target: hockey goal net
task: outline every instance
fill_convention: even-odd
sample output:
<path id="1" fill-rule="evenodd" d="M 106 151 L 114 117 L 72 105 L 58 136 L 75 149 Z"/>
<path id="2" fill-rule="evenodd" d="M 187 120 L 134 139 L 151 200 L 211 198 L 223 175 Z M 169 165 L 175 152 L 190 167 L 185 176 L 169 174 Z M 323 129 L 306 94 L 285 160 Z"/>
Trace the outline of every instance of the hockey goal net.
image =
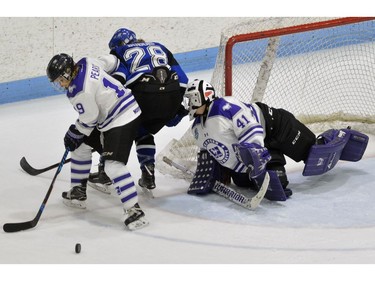
<path id="1" fill-rule="evenodd" d="M 273 107 L 283 108 L 289 111 L 316 133 L 331 128 L 340 128 L 348 126 L 366 133 L 374 134 L 375 114 L 375 18 L 362 18 L 271 18 L 259 20 L 252 20 L 223 30 L 216 62 L 211 81 L 219 96 L 232 95 L 246 102 L 261 101 Z M 173 139 L 157 157 L 157 167 L 160 172 L 170 174 L 176 177 L 186 177 L 181 172 L 163 162 L 163 157 L 167 157 L 177 163 L 194 170 L 196 165 L 196 157 L 198 149 L 189 129 L 180 140 Z"/>

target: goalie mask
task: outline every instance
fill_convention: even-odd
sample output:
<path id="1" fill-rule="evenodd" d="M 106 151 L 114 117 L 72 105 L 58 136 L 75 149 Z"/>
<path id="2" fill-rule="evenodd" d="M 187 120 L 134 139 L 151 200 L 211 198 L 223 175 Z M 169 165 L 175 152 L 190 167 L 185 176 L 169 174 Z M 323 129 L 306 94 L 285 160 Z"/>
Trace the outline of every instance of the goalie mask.
<path id="1" fill-rule="evenodd" d="M 137 40 L 136 35 L 134 32 L 128 29 L 124 28 L 120 28 L 115 32 L 108 45 L 111 50 L 117 47 L 135 42 Z"/>
<path id="2" fill-rule="evenodd" d="M 190 120 L 192 120 L 197 116 L 196 113 L 197 109 L 204 105 L 209 105 L 216 97 L 214 88 L 211 84 L 203 80 L 196 79 L 189 83 L 186 90 L 184 97 L 186 98 L 188 103 L 189 113 Z"/>

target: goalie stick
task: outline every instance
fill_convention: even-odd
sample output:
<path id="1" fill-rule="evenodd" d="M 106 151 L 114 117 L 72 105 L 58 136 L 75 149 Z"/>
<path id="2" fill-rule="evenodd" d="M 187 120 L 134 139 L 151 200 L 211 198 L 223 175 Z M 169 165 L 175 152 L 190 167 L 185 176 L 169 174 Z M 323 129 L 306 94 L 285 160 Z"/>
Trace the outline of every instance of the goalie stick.
<path id="1" fill-rule="evenodd" d="M 239 205 L 247 209 L 253 210 L 257 208 L 260 203 L 263 199 L 267 190 L 269 183 L 270 178 L 268 173 L 267 171 L 262 184 L 262 185 L 257 193 L 257 194 L 252 197 L 246 197 L 245 195 L 238 192 L 232 188 L 216 180 L 213 190 L 218 194 Z"/>
<path id="2" fill-rule="evenodd" d="M 218 181 L 215 182 L 213 189 L 214 192 L 231 201 L 247 209 L 253 210 L 257 208 L 264 197 L 269 185 L 270 177 L 268 172 L 266 172 L 263 182 L 257 194 L 252 197 L 248 197 L 238 192 L 232 188 Z M 186 167 L 182 165 L 177 163 L 165 156 L 164 155 L 163 160 L 169 165 L 185 173 L 190 175 L 190 176 L 195 174 Z"/>
<path id="3" fill-rule="evenodd" d="M 45 206 L 52 191 L 54 184 L 54 183 L 64 164 L 69 151 L 67 148 L 59 164 L 55 174 L 49 188 L 41 205 L 37 214 L 33 220 L 24 222 L 16 223 L 5 223 L 3 226 L 3 230 L 6 232 L 15 232 L 25 230 L 32 228 L 36 226 L 44 210 Z"/>

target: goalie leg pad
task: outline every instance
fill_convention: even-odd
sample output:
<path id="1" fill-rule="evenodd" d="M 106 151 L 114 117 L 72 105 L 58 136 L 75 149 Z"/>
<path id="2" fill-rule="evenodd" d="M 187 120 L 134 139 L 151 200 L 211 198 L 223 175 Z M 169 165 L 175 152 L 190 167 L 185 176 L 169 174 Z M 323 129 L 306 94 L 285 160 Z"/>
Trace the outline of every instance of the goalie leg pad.
<path id="1" fill-rule="evenodd" d="M 309 154 L 305 162 L 305 166 L 302 175 L 307 176 L 318 175 L 323 174 L 330 170 L 336 165 L 340 158 L 344 148 L 348 142 L 350 135 L 342 130 L 328 130 L 321 135 L 317 137 L 318 144 L 312 146 L 310 150 Z"/>
<path id="2" fill-rule="evenodd" d="M 266 171 L 269 173 L 270 179 L 266 194 L 265 193 L 265 198 L 266 198 L 271 201 L 286 201 L 288 197 L 287 196 L 284 191 L 284 189 L 281 183 L 276 171 L 270 170 Z M 255 179 L 259 187 L 263 184 L 264 177 L 266 173 L 263 173 L 262 175 L 256 178 Z"/>
<path id="3" fill-rule="evenodd" d="M 349 135 L 350 135 L 349 139 L 342 152 L 340 157 L 340 161 L 341 160 L 356 162 L 363 158 L 362 157 L 367 147 L 368 142 L 369 138 L 368 136 L 357 131 L 349 129 L 342 129 L 342 132 L 343 131 Z"/>
<path id="4" fill-rule="evenodd" d="M 188 194 L 192 194 L 201 195 L 209 193 L 213 189 L 215 182 L 220 180 L 220 171 L 221 167 L 219 163 L 206 151 L 198 152 L 197 168 L 193 178 L 187 192 Z"/>

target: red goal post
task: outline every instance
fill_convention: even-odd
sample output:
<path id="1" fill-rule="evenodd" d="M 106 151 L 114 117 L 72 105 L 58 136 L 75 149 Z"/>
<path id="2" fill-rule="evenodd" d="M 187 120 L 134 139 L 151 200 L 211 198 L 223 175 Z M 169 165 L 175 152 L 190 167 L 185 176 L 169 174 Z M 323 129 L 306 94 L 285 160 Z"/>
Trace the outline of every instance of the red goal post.
<path id="1" fill-rule="evenodd" d="M 350 126 L 363 132 L 374 134 L 375 114 L 375 17 L 325 18 L 295 18 L 251 18 L 247 21 L 222 31 L 220 44 L 211 82 L 219 96 L 232 95 L 245 102 L 261 101 L 271 106 L 287 109 L 316 133 L 327 129 Z M 183 177 L 181 173 L 163 163 L 162 158 L 167 157 L 194 170 L 197 147 L 189 129 L 180 140 L 172 140 L 169 144 L 157 157 L 157 167 L 161 172 Z M 189 77 L 192 79 L 201 77 Z"/>

